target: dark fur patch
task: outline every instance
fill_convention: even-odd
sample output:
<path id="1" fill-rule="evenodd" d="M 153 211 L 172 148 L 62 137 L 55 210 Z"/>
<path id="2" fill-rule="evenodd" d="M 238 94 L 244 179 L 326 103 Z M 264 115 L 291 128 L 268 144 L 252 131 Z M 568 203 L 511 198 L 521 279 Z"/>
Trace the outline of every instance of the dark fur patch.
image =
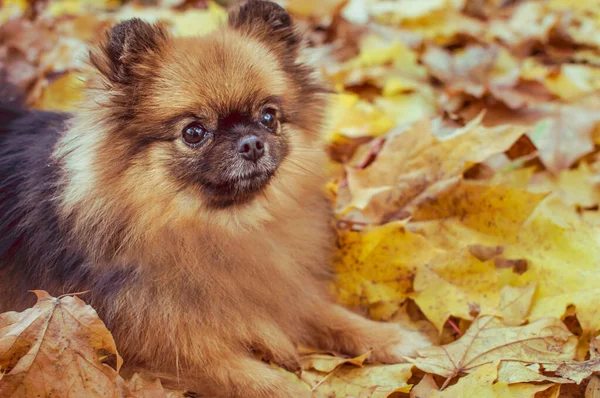
<path id="1" fill-rule="evenodd" d="M 28 111 L 15 104 L 0 104 L 0 274 L 12 276 L 12 280 L 19 281 L 19 285 L 4 287 L 10 290 L 2 293 L 11 296 L 15 301 L 24 302 L 30 289 L 44 289 L 55 295 L 91 289 L 98 310 L 102 311 L 102 301 L 116 292 L 130 276 L 121 271 L 117 272 L 96 274 L 77 244 L 69 233 L 69 225 L 58 217 L 57 198 L 61 190 L 61 167 L 52 158 L 52 151 L 70 116 L 66 114 L 38 111 Z M 5 311 L 19 308 L 0 308 Z"/>

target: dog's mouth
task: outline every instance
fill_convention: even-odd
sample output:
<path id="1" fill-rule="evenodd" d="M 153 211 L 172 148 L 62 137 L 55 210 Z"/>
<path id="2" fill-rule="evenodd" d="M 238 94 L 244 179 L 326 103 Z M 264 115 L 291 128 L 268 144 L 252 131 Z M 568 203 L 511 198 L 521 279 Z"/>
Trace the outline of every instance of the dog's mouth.
<path id="1" fill-rule="evenodd" d="M 247 203 L 266 188 L 275 174 L 275 170 L 251 170 L 253 171 L 243 173 L 233 178 L 227 179 L 217 182 L 211 182 L 203 184 L 203 190 L 207 193 L 211 200 L 212 205 L 220 208 Z"/>

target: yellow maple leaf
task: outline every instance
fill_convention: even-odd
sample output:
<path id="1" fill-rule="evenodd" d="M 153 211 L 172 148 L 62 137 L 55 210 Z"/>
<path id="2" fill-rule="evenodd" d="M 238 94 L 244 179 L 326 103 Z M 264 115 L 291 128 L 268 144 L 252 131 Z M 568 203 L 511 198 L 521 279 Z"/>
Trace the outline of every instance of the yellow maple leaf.
<path id="1" fill-rule="evenodd" d="M 412 212 L 412 220 L 417 221 L 440 219 L 458 218 L 465 225 L 470 228 L 482 233 L 502 238 L 507 242 L 514 240 L 522 225 L 545 196 L 544 194 L 534 194 L 525 190 L 516 189 L 499 185 L 488 186 L 481 183 L 470 181 L 461 181 L 448 190 L 438 193 L 435 197 L 416 204 Z"/>
<path id="2" fill-rule="evenodd" d="M 323 397 L 345 397 L 386 398 L 395 392 L 409 392 L 412 386 L 406 382 L 411 377 L 413 364 L 397 364 L 393 365 L 374 365 L 358 368 L 351 366 L 344 366 L 337 368 L 331 373 L 327 373 L 312 371 L 304 371 L 302 377 L 313 389 L 313 396 L 318 398 Z"/>
<path id="3" fill-rule="evenodd" d="M 432 246 L 422 236 L 408 232 L 404 229 L 402 222 L 391 223 L 362 232 L 350 232 L 340 231 L 339 236 L 339 245 L 341 249 L 334 265 L 336 276 L 335 290 L 339 301 L 347 305 L 369 307 L 375 304 L 386 305 L 388 310 L 383 312 L 380 307 L 379 311 L 388 314 L 393 313 L 406 298 L 412 289 L 413 279 L 418 266 L 434 256 L 438 251 Z"/>
<path id="4" fill-rule="evenodd" d="M 216 29 L 221 24 L 225 22 L 227 17 L 227 11 L 213 2 L 209 2 L 206 10 L 188 10 L 183 13 L 175 13 L 169 20 L 173 29 L 174 34 L 178 36 L 197 36 L 206 34 Z"/>
<path id="5" fill-rule="evenodd" d="M 49 2 L 47 12 L 55 18 L 67 15 L 80 15 L 87 11 L 91 11 L 115 9 L 122 5 L 119 0 L 63 0 L 57 1 Z"/>
<path id="6" fill-rule="evenodd" d="M 506 248 L 504 254 L 506 258 L 522 258 L 527 260 L 528 270 L 516 280 L 516 284 L 521 286 L 537 283 L 538 287 L 535 294 L 530 316 L 532 320 L 548 316 L 562 317 L 568 305 L 575 305 L 578 319 L 584 331 L 591 332 L 600 330 L 600 301 L 600 289 L 596 283 L 600 276 L 597 261 L 600 256 L 600 228 L 588 224 L 581 220 L 561 202 L 549 199 L 539 206 L 520 232 L 517 243 Z"/>
<path id="7" fill-rule="evenodd" d="M 498 362 L 484 365 L 471 374 L 461 379 L 454 385 L 449 387 L 443 391 L 434 391 L 430 397 L 436 398 L 472 397 L 483 398 L 511 397 L 518 398 L 533 398 L 536 393 L 553 388 L 552 384 L 535 385 L 522 383 L 509 385 L 507 382 L 496 382 Z"/>
<path id="8" fill-rule="evenodd" d="M 448 252 L 434 258 L 418 270 L 414 282 L 414 300 L 430 322 L 431 321 L 440 332 L 450 315 L 466 319 L 473 319 L 481 313 L 486 314 L 496 314 L 500 300 L 498 280 L 493 261 L 482 262 L 464 250 L 458 253 Z"/>
<path id="9" fill-rule="evenodd" d="M 536 173 L 535 177 L 529 182 L 529 190 L 533 192 L 551 192 L 567 204 L 572 206 L 591 207 L 600 204 L 600 187 L 597 174 L 591 168 L 587 163 L 583 162 L 573 169 L 561 170 L 558 175 L 547 172 Z"/>
<path id="10" fill-rule="evenodd" d="M 83 98 L 83 91 L 85 84 L 84 80 L 74 72 L 69 72 L 60 77 L 44 88 L 40 97 L 36 103 L 36 107 L 47 110 L 62 111 L 69 111 L 76 110 L 79 103 Z"/>
<path id="11" fill-rule="evenodd" d="M 347 137 L 359 137 L 378 136 L 387 133 L 395 124 L 394 120 L 388 116 L 374 105 L 360 99 L 358 95 L 347 93 L 334 95 L 328 109 L 328 124 L 326 136 L 329 141 L 334 142 L 340 141 L 340 136 Z"/>
<path id="12" fill-rule="evenodd" d="M 403 89 L 418 89 L 427 75 L 425 68 L 418 63 L 418 54 L 399 41 L 392 41 L 384 39 L 380 35 L 370 34 L 361 39 L 359 53 L 356 57 L 338 65 L 328 65 L 325 70 L 329 78 L 335 84 L 348 86 L 369 83 L 382 88 L 387 85 L 392 85 L 397 91 L 399 83 Z M 391 90 L 388 86 L 386 94 Z"/>
<path id="13" fill-rule="evenodd" d="M 571 334 L 564 324 L 556 318 L 544 318 L 524 326 L 512 327 L 506 327 L 498 318 L 491 316 L 483 316 L 476 319 L 471 326 L 461 338 L 447 345 L 427 348 L 418 350 L 419 357 L 409 360 L 421 370 L 448 378 L 456 376 L 461 373 L 472 373 L 483 367 L 495 362 L 515 362 L 521 364 L 542 364 L 546 370 L 555 370 L 564 362 L 574 359 L 577 342 L 577 337 Z M 524 379 L 518 380 L 512 378 L 511 382 L 528 382 Z M 535 381 L 539 381 L 538 374 L 533 375 Z M 499 377 L 495 373 L 493 381 Z M 500 377 L 498 381 L 508 381 Z M 512 376 L 508 373 L 505 377 Z"/>
<path id="14" fill-rule="evenodd" d="M 500 293 L 500 298 L 499 309 L 505 324 L 510 326 L 523 324 L 529 314 L 536 287 L 536 283 L 528 286 L 515 287 L 507 285 L 503 287 Z"/>

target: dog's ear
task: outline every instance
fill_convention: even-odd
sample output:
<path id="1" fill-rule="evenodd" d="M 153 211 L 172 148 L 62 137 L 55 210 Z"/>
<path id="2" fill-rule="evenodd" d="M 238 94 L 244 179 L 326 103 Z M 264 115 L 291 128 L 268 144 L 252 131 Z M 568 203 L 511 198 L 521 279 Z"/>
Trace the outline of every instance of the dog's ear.
<path id="1" fill-rule="evenodd" d="M 250 0 L 240 7 L 230 12 L 229 17 L 229 25 L 233 28 L 251 36 L 255 37 L 276 51 L 282 56 L 296 56 L 302 40 L 301 34 L 297 30 L 290 15 L 284 8 L 273 2 L 260 0 Z"/>
<path id="2" fill-rule="evenodd" d="M 170 39 L 166 30 L 161 24 L 152 24 L 145 22 L 138 18 L 134 18 L 120 23 L 108 31 L 103 40 L 90 55 L 91 62 L 110 82 L 125 84 L 133 81 L 147 70 L 150 65 L 145 65 L 145 61 L 157 58 L 161 50 Z"/>

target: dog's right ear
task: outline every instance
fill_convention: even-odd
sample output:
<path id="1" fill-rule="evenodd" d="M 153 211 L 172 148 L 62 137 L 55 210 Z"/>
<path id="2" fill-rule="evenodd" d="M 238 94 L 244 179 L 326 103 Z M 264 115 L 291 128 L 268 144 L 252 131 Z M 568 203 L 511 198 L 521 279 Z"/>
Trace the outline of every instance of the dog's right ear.
<path id="1" fill-rule="evenodd" d="M 148 70 L 147 60 L 155 59 L 159 56 L 162 49 L 169 42 L 170 37 L 165 28 L 159 24 L 151 24 L 135 18 L 120 23 L 107 32 L 106 36 L 97 47 L 90 54 L 91 63 L 112 83 L 123 84 L 128 84 L 143 76 Z"/>
<path id="2" fill-rule="evenodd" d="M 230 12 L 228 18 L 230 27 L 246 34 L 257 38 L 274 50 L 282 56 L 290 56 L 295 57 L 300 46 L 302 38 L 300 33 L 296 29 L 291 16 L 284 8 L 273 2 L 261 0 L 249 0 L 240 7 Z"/>

